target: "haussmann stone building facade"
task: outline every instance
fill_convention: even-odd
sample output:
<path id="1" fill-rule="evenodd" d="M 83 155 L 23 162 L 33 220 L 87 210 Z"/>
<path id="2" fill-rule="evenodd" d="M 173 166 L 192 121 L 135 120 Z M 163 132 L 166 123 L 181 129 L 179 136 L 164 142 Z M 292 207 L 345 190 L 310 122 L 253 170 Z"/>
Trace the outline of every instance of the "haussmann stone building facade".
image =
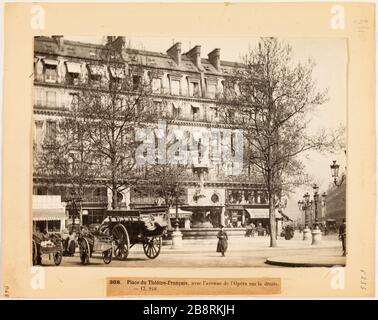
<path id="1" fill-rule="evenodd" d="M 223 89 L 225 79 L 232 73 L 235 67 L 242 67 L 239 63 L 222 61 L 220 48 L 215 49 L 204 58 L 200 46 L 195 46 L 188 52 L 182 52 L 180 43 L 176 43 L 164 53 L 126 48 L 124 37 L 107 37 L 107 41 L 118 45 L 126 54 L 125 69 L 137 63 L 147 70 L 154 70 L 157 76 L 153 81 L 153 98 L 157 109 L 164 99 L 165 116 L 172 116 L 172 124 L 180 127 L 190 134 L 195 135 L 195 131 L 213 128 L 227 128 L 219 116 L 216 97 Z M 34 143 L 37 148 L 46 136 L 53 136 L 58 122 L 63 113 L 69 111 L 78 86 L 92 77 L 112 77 L 112 70 L 104 65 L 101 74 L 96 66 L 102 63 L 97 54 L 98 50 L 107 44 L 95 44 L 71 41 L 61 36 L 36 37 L 34 51 Z M 183 200 L 187 206 L 211 206 L 208 217 L 210 222 L 207 226 L 218 227 L 221 223 L 234 227 L 242 227 L 251 217 L 255 223 L 261 222 L 266 226 L 268 219 L 268 200 L 262 185 L 247 168 L 240 176 L 225 175 L 222 165 L 209 165 L 203 173 L 203 198 L 199 202 L 194 196 L 200 180 L 196 168 L 192 168 L 185 185 L 186 193 Z M 87 225 L 101 222 L 109 206 L 109 191 L 100 184 L 94 183 L 86 189 L 82 203 L 83 223 Z M 70 193 L 70 186 L 63 181 L 35 174 L 33 178 L 33 196 L 55 197 L 60 195 L 63 206 L 68 200 Z M 151 194 L 142 196 L 129 189 L 119 195 L 119 206 L 127 208 L 134 208 L 156 204 L 156 197 L 151 189 Z M 192 228 L 191 212 L 179 209 L 180 228 Z M 45 223 L 49 229 L 61 229 L 61 208 L 59 219 L 49 218 L 49 210 L 46 211 L 46 221 L 37 223 Z"/>

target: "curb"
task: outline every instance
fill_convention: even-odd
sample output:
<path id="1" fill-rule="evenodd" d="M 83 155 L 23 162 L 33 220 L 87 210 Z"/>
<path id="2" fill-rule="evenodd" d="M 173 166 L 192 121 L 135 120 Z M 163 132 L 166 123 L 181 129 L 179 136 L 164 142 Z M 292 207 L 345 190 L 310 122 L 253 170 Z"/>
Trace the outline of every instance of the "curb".
<path id="1" fill-rule="evenodd" d="M 331 261 L 325 262 L 320 262 L 322 261 L 316 262 L 317 261 L 307 262 L 299 259 L 295 262 L 293 258 L 291 262 L 289 258 L 274 257 L 266 259 L 265 263 L 271 265 L 281 266 L 292 267 L 326 267 L 343 266 L 347 265 L 345 259 L 340 259 L 343 257 L 329 257 Z M 332 259 L 333 258 L 334 262 L 332 262 L 331 263 Z M 343 260 L 345 261 L 340 261 Z"/>

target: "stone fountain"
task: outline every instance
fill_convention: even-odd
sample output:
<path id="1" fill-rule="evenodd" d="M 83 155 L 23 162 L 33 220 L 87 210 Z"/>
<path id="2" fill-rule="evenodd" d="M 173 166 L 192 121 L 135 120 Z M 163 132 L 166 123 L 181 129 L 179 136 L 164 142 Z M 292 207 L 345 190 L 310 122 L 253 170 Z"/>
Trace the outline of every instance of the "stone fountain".
<path id="1" fill-rule="evenodd" d="M 208 171 L 208 166 L 204 164 L 197 164 L 193 166 L 194 172 L 198 174 L 199 180 L 198 188 L 195 193 L 193 197 L 193 201 L 195 202 L 195 205 L 188 205 L 179 208 L 185 211 L 189 211 L 192 212 L 191 228 L 214 228 L 210 221 L 208 217 L 211 209 L 214 208 L 214 205 L 211 205 L 209 200 L 203 192 L 204 188 L 204 173 Z"/>

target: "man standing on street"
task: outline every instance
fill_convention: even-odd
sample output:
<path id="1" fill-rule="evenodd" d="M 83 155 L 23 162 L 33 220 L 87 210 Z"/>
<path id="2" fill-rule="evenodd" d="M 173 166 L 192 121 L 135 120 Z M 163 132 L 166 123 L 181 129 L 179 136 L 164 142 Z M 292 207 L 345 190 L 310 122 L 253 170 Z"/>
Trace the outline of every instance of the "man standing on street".
<path id="1" fill-rule="evenodd" d="M 339 228 L 339 238 L 342 242 L 343 254 L 343 256 L 346 256 L 346 219 L 344 218 L 342 223 Z"/>

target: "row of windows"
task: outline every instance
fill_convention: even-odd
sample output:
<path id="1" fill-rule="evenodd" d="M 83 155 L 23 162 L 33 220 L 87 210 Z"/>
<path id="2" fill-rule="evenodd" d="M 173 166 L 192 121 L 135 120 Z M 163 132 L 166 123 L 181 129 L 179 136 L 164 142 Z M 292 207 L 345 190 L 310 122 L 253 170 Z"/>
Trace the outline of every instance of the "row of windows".
<path id="1" fill-rule="evenodd" d="M 87 81 L 92 85 L 97 86 L 113 84 L 121 84 L 127 82 L 122 80 L 126 79 L 131 82 L 128 88 L 132 88 L 132 90 L 138 90 L 143 82 L 143 78 L 145 75 L 147 80 L 145 83 L 151 84 L 153 93 L 158 94 L 185 95 L 183 96 L 197 97 L 216 98 L 217 93 L 222 93 L 224 88 L 224 82 L 213 80 L 205 79 L 203 84 L 200 78 L 191 78 L 183 76 L 178 77 L 176 76 L 173 77 L 168 74 L 157 76 L 153 75 L 150 71 L 144 73 L 143 77 L 139 74 L 133 74 L 130 70 L 129 78 L 126 78 L 127 75 L 124 68 L 117 68 L 111 67 L 107 68 L 101 65 L 89 65 L 85 66 L 79 63 L 67 62 L 63 67 L 59 65 L 58 61 L 44 58 L 43 63 L 40 59 L 36 64 L 36 80 L 51 83 L 66 83 L 72 85 L 78 85 Z"/>
<path id="2" fill-rule="evenodd" d="M 153 110 L 158 116 L 171 118 L 179 120 L 200 121 L 207 121 L 211 122 L 220 120 L 220 115 L 219 108 L 215 106 L 207 106 L 200 104 L 172 102 L 164 103 L 160 101 L 154 101 Z M 35 90 L 35 106 L 40 108 L 61 109 L 69 109 L 74 110 L 79 104 L 79 97 L 77 93 L 71 92 L 67 93 L 67 92 L 60 93 L 56 90 L 51 90 L 38 87 Z M 120 98 L 117 101 L 119 106 L 128 103 Z M 105 95 L 99 98 L 105 99 Z M 106 104 L 106 100 L 101 102 Z"/>

